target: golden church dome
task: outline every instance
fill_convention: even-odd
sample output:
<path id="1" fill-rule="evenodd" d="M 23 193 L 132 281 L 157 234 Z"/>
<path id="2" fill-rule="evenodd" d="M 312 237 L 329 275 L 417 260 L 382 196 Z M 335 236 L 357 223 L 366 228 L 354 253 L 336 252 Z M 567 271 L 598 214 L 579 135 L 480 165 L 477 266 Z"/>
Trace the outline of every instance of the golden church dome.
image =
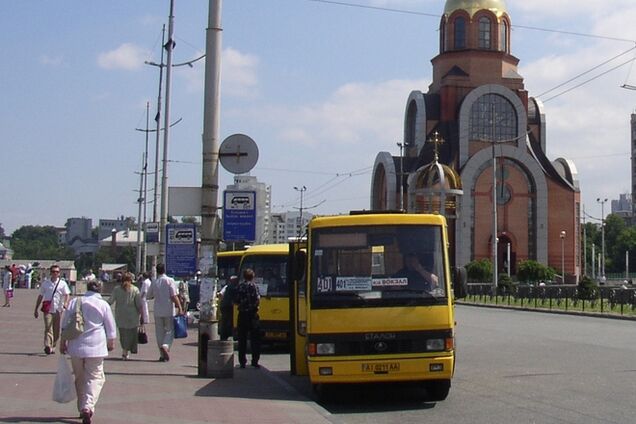
<path id="1" fill-rule="evenodd" d="M 504 0 L 447 0 L 444 10 L 444 14 L 447 16 L 458 10 L 465 10 L 472 17 L 478 10 L 490 10 L 499 18 L 505 13 L 507 13 L 507 9 Z"/>

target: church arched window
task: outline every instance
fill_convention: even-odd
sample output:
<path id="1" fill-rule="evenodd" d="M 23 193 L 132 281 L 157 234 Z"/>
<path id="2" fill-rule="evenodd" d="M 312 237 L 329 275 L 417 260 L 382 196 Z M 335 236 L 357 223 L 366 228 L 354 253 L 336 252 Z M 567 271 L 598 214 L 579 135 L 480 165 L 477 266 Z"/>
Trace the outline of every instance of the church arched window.
<path id="1" fill-rule="evenodd" d="M 500 33 L 499 38 L 500 50 L 504 52 L 508 52 L 508 25 L 506 20 L 502 19 L 500 27 Z"/>
<path id="2" fill-rule="evenodd" d="M 478 37 L 478 47 L 482 49 L 491 49 L 491 20 L 487 17 L 483 16 L 479 18 Z"/>
<path id="3" fill-rule="evenodd" d="M 469 125 L 470 131 L 470 139 L 475 140 L 490 141 L 494 140 L 499 141 L 513 141 L 517 135 L 517 115 L 512 103 L 502 96 L 497 94 L 485 94 L 477 99 L 471 106 L 470 119 Z"/>
<path id="4" fill-rule="evenodd" d="M 464 49 L 466 46 L 466 21 L 463 17 L 459 17 L 454 20 L 454 49 Z"/>

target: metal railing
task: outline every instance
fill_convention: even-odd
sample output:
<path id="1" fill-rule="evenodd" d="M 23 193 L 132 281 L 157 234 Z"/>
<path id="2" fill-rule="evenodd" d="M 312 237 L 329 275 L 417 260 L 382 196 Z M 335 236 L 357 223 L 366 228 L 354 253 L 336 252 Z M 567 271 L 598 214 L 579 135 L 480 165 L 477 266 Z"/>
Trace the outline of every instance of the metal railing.
<path id="1" fill-rule="evenodd" d="M 636 316 L 636 289 L 632 287 L 615 286 L 581 287 L 574 285 L 514 285 L 509 288 L 500 287 L 496 294 L 491 284 L 468 284 L 468 297 L 460 301 L 464 303 L 498 305 L 528 309 L 538 309 L 567 311 L 630 316 Z"/>

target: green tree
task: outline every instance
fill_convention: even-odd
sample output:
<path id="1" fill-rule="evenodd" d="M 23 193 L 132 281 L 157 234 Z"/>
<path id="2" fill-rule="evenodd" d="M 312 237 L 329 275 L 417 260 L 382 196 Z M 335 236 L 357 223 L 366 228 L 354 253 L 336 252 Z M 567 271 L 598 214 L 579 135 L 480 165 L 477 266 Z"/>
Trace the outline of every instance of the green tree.
<path id="1" fill-rule="evenodd" d="M 60 260 L 73 260 L 75 257 L 74 251 L 67 246 L 61 246 L 58 241 L 58 231 L 53 226 L 23 226 L 16 230 L 12 235 L 12 247 L 15 259 L 37 259 Z"/>
<path id="2" fill-rule="evenodd" d="M 0 239 L 5 237 L 5 231 L 2 225 L 2 223 L 0 223 Z"/>
<path id="3" fill-rule="evenodd" d="M 483 259 L 472 261 L 466 265 L 467 276 L 469 281 L 474 282 L 483 282 L 492 281 L 493 270 L 491 261 L 488 259 Z"/>
<path id="4" fill-rule="evenodd" d="M 539 281 L 551 281 L 554 277 L 554 270 L 534 260 L 519 261 L 517 272 L 517 277 L 520 282 L 527 283 L 533 283 Z"/>
<path id="5" fill-rule="evenodd" d="M 605 220 L 605 238 L 606 260 L 605 272 L 619 272 L 624 270 L 624 249 L 621 249 L 618 244 L 618 240 L 627 229 L 625 222 L 622 218 L 614 214 L 609 214 Z"/>

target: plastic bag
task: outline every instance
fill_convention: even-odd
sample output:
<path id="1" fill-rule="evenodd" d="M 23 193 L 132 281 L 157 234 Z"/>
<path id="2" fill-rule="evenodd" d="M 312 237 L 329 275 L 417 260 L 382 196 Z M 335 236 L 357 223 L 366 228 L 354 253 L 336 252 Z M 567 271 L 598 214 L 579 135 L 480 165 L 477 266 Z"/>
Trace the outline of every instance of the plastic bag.
<path id="1" fill-rule="evenodd" d="M 76 390 L 74 382 L 74 378 L 70 367 L 64 355 L 59 355 L 58 364 L 58 368 L 54 383 L 52 399 L 56 402 L 61 403 L 66 403 L 70 402 L 76 398 Z"/>
<path id="2" fill-rule="evenodd" d="M 188 336 L 187 331 L 187 320 L 185 315 L 178 315 L 173 317 L 174 325 L 174 338 L 185 338 Z"/>

